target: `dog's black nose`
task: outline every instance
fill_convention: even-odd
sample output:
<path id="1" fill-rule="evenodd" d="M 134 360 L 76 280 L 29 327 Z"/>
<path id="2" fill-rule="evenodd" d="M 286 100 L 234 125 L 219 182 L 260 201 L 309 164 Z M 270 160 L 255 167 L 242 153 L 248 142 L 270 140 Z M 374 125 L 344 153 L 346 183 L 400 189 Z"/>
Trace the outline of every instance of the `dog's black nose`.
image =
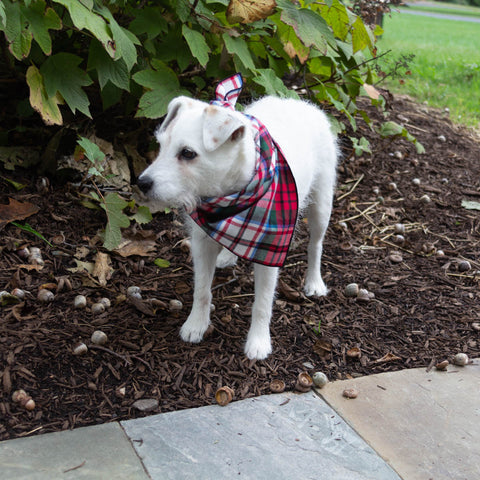
<path id="1" fill-rule="evenodd" d="M 143 176 L 138 177 L 137 184 L 141 191 L 146 195 L 153 185 L 153 181 L 150 177 L 141 175 Z"/>

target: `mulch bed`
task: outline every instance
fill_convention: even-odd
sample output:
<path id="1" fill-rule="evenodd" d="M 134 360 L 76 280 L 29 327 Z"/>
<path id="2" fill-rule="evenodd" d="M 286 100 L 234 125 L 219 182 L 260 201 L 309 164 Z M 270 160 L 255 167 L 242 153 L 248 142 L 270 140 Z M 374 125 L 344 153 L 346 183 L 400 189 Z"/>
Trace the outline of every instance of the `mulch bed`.
<path id="1" fill-rule="evenodd" d="M 281 379 L 293 390 L 298 373 L 322 371 L 332 380 L 416 367 L 428 367 L 461 351 L 472 357 L 479 357 L 480 212 L 462 207 L 462 200 L 480 200 L 479 143 L 467 130 L 453 126 L 443 112 L 429 109 L 402 97 L 391 102 L 390 119 L 403 123 L 428 151 L 420 157 L 411 143 L 376 139 L 365 126 L 357 133 L 371 139 L 374 153 L 356 159 L 345 141 L 332 220 L 324 246 L 323 274 L 330 291 L 326 298 L 306 299 L 301 292 L 306 263 L 307 227 L 303 221 L 281 277 L 271 328 L 274 352 L 266 361 L 250 362 L 243 353 L 253 294 L 251 265 L 241 261 L 236 267 L 217 272 L 214 293 L 213 329 L 200 345 L 184 344 L 177 334 L 192 304 L 192 269 L 180 216 L 160 214 L 142 229 L 154 232 L 157 249 L 146 256 L 123 256 L 103 251 L 95 237 L 106 221 L 102 213 L 81 206 L 78 191 L 73 186 L 36 188 L 36 182 L 17 172 L 0 172 L 4 176 L 31 184 L 19 193 L 2 182 L 1 205 L 11 198 L 37 205 L 40 211 L 26 221 L 52 243 L 52 247 L 9 223 L 0 232 L 0 290 L 24 289 L 29 293 L 20 304 L 0 307 L 0 436 L 1 440 L 213 404 L 218 387 L 233 387 L 236 400 L 269 393 L 272 379 Z M 109 255 L 113 274 L 103 287 L 95 275 L 68 270 L 77 266 L 74 257 L 94 263 L 100 251 Z M 37 270 L 20 256 L 19 246 L 40 247 L 45 264 Z M 345 297 L 345 285 L 354 282 L 375 295 L 366 301 Z M 31 412 L 11 401 L 12 392 L 24 388 L 37 405 Z M 44 305 L 36 299 L 39 287 L 47 285 L 56 293 L 54 301 Z M 112 306 L 99 316 L 91 313 L 90 305 L 102 297 L 110 298 Z M 137 399 L 156 399 L 159 405 L 147 414 L 132 406 Z M 104 330 L 109 340 L 103 347 L 91 347 L 90 337 L 94 330 Z M 143 301 L 134 303 L 126 298 L 126 289 L 133 284 L 141 288 Z M 80 293 L 88 297 L 87 309 L 73 309 L 73 298 Z M 89 348 L 85 355 L 73 355 L 73 347 L 82 340 Z M 181 300 L 184 309 L 170 312 L 169 303 L 171 299 Z M 156 257 L 170 261 L 170 267 L 160 268 L 152 263 Z M 403 240 L 396 235 L 395 224 L 404 224 Z"/>

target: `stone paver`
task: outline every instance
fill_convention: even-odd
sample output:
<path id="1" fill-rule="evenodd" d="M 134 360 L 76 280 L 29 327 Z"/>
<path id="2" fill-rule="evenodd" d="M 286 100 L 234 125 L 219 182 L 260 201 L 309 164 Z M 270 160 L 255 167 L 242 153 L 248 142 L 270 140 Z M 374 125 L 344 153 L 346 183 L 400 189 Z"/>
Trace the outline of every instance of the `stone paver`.
<path id="1" fill-rule="evenodd" d="M 169 413 L 122 422 L 122 426 L 131 439 L 152 480 L 183 479 L 199 480 L 240 478 L 244 480 L 282 479 L 349 480 L 399 480 L 398 475 L 322 400 L 314 392 L 298 395 L 292 393 L 264 396 L 232 403 L 225 407 L 211 406 Z"/>
<path id="2" fill-rule="evenodd" d="M 427 373 L 425 369 L 416 369 L 369 376 L 352 380 L 330 383 L 319 391 L 322 396 L 405 480 L 471 480 L 480 478 L 480 366 L 477 359 L 474 364 L 463 367 L 449 366 L 446 372 L 431 371 Z M 360 391 L 356 400 L 347 400 L 341 396 L 345 387 L 355 387 Z"/>
<path id="3" fill-rule="evenodd" d="M 140 461 L 123 430 L 118 423 L 113 423 L 96 426 L 81 428 L 74 430 L 0 442 L 0 480 L 55 480 L 59 479 L 66 480 L 112 480 L 149 480 Z"/>

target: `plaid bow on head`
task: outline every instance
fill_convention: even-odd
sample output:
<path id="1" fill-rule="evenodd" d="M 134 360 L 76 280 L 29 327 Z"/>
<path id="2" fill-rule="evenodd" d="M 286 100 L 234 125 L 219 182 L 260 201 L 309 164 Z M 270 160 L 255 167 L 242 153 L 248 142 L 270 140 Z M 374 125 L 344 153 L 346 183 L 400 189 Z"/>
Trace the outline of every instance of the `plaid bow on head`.
<path id="1" fill-rule="evenodd" d="M 294 178 L 281 150 L 272 138 L 264 125 L 254 117 L 247 115 L 254 129 L 257 156 L 254 176 L 242 191 L 222 197 L 204 198 L 195 211 L 191 213 L 192 219 L 213 239 L 239 257 L 269 266 L 283 266 L 295 229 L 298 210 L 298 196 Z M 241 75 L 238 74 L 221 82 L 216 89 L 216 99 L 211 104 L 233 109 L 243 84 Z"/>

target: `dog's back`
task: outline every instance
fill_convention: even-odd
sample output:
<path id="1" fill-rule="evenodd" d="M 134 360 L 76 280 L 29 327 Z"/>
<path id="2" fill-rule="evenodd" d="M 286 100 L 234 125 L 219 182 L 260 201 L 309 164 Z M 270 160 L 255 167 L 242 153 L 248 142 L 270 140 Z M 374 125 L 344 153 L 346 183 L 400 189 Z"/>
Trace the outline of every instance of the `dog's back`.
<path id="1" fill-rule="evenodd" d="M 274 139 L 281 148 L 288 162 L 296 180 L 301 208 L 305 206 L 307 196 L 313 190 L 322 191 L 325 195 L 332 196 L 336 178 L 337 146 L 335 138 L 331 131 L 329 122 L 324 112 L 308 102 L 291 99 L 285 99 L 269 96 L 257 101 L 246 108 L 245 113 L 255 116 L 265 125 Z"/>

